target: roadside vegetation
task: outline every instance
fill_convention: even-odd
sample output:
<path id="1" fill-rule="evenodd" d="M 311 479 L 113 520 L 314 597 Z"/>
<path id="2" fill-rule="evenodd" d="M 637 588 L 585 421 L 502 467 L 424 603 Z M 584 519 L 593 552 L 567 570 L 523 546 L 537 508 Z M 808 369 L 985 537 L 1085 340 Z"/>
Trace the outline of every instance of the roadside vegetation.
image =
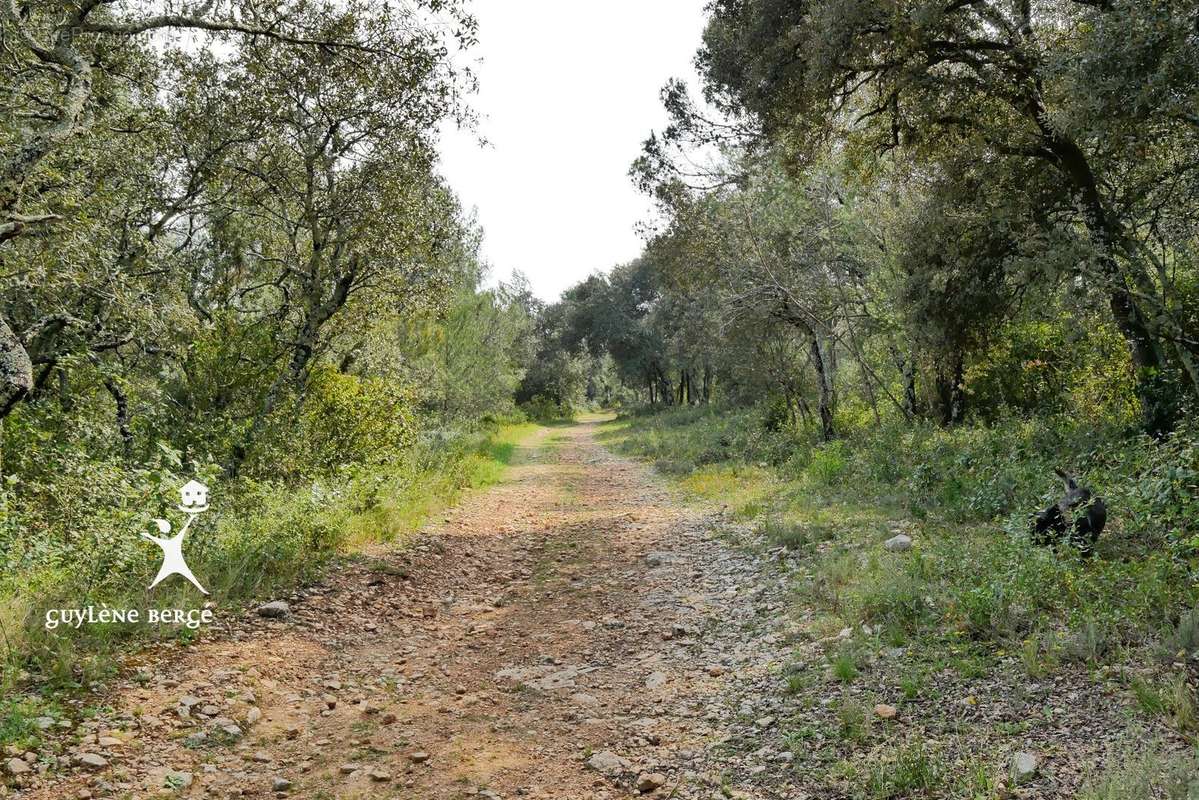
<path id="1" fill-rule="evenodd" d="M 601 438 L 621 451 L 649 460 L 687 496 L 724 507 L 746 539 L 776 554 L 791 577 L 800 644 L 792 673 L 780 677 L 782 690 L 806 700 L 813 712 L 791 721 L 790 738 L 807 769 L 818 761 L 825 780 L 865 786 L 863 797 L 938 796 L 991 796 L 1004 779 L 1002 754 L 1028 749 L 1063 725 L 1116 716 L 1120 731 L 1102 731 L 1101 738 L 1120 752 L 1095 752 L 1086 741 L 1061 742 L 1086 753 L 1081 769 L 1095 769 L 1089 797 L 1132 797 L 1126 763 L 1142 764 L 1141 775 L 1158 774 L 1154 796 L 1186 796 L 1199 722 L 1192 667 L 1199 655 L 1199 588 L 1194 543 L 1193 431 L 1182 429 L 1168 441 L 1073 430 L 1068 421 L 1009 421 L 988 427 L 862 427 L 830 445 L 795 430 L 772 430 L 761 410 L 697 408 L 628 415 L 607 425 Z M 1043 451 L 1080 464 L 1088 482 L 1102 487 L 1113 513 L 1094 559 L 1067 547 L 1056 550 L 1029 542 L 1029 511 L 1051 502 L 1058 492 Z M 1039 707 L 1045 685 L 1079 685 L 1073 708 Z M 900 533 L 913 538 L 910 550 L 889 553 L 883 543 Z M 875 712 L 878 703 L 894 706 L 903 728 Z M 1182 795 L 1160 793 L 1172 781 L 1185 788 Z M 958 742 L 937 749 L 947 736 Z"/>
<path id="2" fill-rule="evenodd" d="M 370 543 L 400 541 L 465 488 L 496 481 L 517 442 L 534 428 L 515 403 L 536 339 L 537 302 L 522 279 L 492 285 L 479 255 L 481 231 L 460 206 L 436 167 L 439 124 L 473 124 L 467 102 L 474 80 L 454 63 L 474 43 L 475 21 L 460 2 L 412 3 L 392 10 L 373 3 L 305 1 L 272 8 L 220 3 L 156 15 L 154 3 L 25 4 L 0 13 L 0 78 L 0 355 L 0 696 L 0 743 L 28 734 L 29 703 L 56 703 L 56 691 L 93 688 L 145 635 L 191 641 L 198 632 L 185 626 L 101 624 L 44 629 L 46 609 L 214 608 L 219 616 L 316 578 L 332 559 Z M 210 596 L 175 577 L 147 592 L 163 553 L 143 538 L 161 517 L 180 527 L 179 488 L 193 478 L 208 485 L 210 507 L 187 533 L 186 558 Z"/>

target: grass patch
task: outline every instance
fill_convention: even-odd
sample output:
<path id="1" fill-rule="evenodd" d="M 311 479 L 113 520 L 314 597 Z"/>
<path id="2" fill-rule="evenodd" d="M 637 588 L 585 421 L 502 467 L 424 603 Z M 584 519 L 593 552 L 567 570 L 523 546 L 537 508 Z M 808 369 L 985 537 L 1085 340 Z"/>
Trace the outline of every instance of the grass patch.
<path id="1" fill-rule="evenodd" d="M 1173 752 L 1152 741 L 1146 748 L 1137 738 L 1113 748 L 1099 767 L 1093 770 L 1086 780 L 1078 796 L 1079 800 L 1156 800 L 1161 797 L 1170 800 L 1192 800 L 1199 795 L 1199 749 L 1183 753 Z"/>

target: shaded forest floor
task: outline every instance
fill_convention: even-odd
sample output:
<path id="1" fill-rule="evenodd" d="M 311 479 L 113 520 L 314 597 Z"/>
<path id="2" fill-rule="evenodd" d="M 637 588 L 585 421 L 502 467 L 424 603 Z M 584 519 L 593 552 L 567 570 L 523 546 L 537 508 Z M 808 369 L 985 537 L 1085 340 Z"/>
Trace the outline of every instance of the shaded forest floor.
<path id="1" fill-rule="evenodd" d="M 600 419 L 538 430 L 518 448 L 506 480 L 469 497 L 405 549 L 378 548 L 288 599 L 291 613 L 279 620 L 249 617 L 194 646 L 156 649 L 135 657 L 94 718 L 63 731 L 60 744 L 77 765 L 66 771 L 21 777 L 17 796 L 33 798 L 92 797 L 515 798 L 622 798 L 638 794 L 680 798 L 915 797 L 1070 797 L 1108 759 L 1131 762 L 1147 738 L 1128 744 L 1139 716 L 1119 677 L 1081 666 L 1055 670 L 1036 680 L 1019 668 L 1019 657 L 893 641 L 868 625 L 844 626 L 795 589 L 816 579 L 822 543 L 785 543 L 756 520 L 753 480 L 723 485 L 728 506 L 684 503 L 648 469 L 597 442 Z M 860 544 L 864 557 L 898 564 L 912 553 L 885 553 L 877 534 L 910 527 L 875 513 Z M 1032 755 L 1036 767 L 1014 788 L 1008 771 L 1017 752 Z M 1179 751 L 1182 742 L 1159 726 L 1152 734 L 1167 751 Z M 616 446 L 624 432 L 613 426 L 606 435 Z"/>

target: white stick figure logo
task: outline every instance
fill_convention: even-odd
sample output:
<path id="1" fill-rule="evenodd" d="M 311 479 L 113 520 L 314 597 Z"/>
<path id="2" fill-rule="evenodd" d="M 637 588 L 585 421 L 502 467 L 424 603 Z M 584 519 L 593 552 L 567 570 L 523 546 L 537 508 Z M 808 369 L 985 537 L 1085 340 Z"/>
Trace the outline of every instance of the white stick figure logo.
<path id="1" fill-rule="evenodd" d="M 181 502 L 179 509 L 189 516 L 179 533 L 170 538 L 159 538 L 143 532 L 141 536 L 159 545 L 163 551 L 163 560 L 160 570 L 149 588 L 153 588 L 169 575 L 178 574 L 190 581 L 202 594 L 209 594 L 207 590 L 200 584 L 185 562 L 182 551 L 183 540 L 191 524 L 199 513 L 207 510 L 207 487 L 193 479 L 181 488 Z M 171 523 L 164 519 L 155 519 L 160 534 L 169 534 L 172 529 Z"/>

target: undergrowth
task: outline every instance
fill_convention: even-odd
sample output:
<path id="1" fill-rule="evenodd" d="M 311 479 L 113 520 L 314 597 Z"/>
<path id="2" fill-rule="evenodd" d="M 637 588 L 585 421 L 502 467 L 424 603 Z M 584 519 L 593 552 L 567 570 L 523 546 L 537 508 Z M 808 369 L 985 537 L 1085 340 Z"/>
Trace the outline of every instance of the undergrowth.
<path id="1" fill-rule="evenodd" d="M 947 429 L 909 424 L 863 426 L 829 445 L 785 429 L 773 429 L 758 411 L 697 408 L 625 416 L 606 426 L 601 438 L 611 446 L 655 464 L 686 496 L 723 505 L 733 520 L 750 525 L 793 566 L 797 611 L 810 621 L 812 634 L 840 642 L 828 650 L 827 680 L 842 687 L 867 682 L 891 685 L 895 698 L 913 700 L 930 692 L 925 676 L 947 670 L 969 680 L 1015 668 L 1035 682 L 1067 669 L 1117 677 L 1114 685 L 1134 715 L 1183 742 L 1199 731 L 1193 675 L 1199 664 L 1199 429 L 1185 427 L 1161 443 L 1118 428 L 1093 429 L 1065 420 L 1001 420 L 990 426 Z M 1106 499 L 1110 518 L 1093 559 L 1066 546 L 1056 549 L 1034 545 L 1028 538 L 1029 517 L 1061 494 L 1054 466 L 1074 472 Z M 943 777 L 919 743 L 910 744 L 853 779 L 871 797 L 935 795 Z M 835 741 L 862 727 L 843 709 L 828 735 Z M 902 553 L 888 552 L 882 543 L 898 533 L 911 535 L 914 546 Z M 1094 783 L 1092 797 L 1124 797 Z M 804 683 L 792 675 L 786 691 L 803 692 Z M 838 756 L 853 765 L 853 747 Z"/>

